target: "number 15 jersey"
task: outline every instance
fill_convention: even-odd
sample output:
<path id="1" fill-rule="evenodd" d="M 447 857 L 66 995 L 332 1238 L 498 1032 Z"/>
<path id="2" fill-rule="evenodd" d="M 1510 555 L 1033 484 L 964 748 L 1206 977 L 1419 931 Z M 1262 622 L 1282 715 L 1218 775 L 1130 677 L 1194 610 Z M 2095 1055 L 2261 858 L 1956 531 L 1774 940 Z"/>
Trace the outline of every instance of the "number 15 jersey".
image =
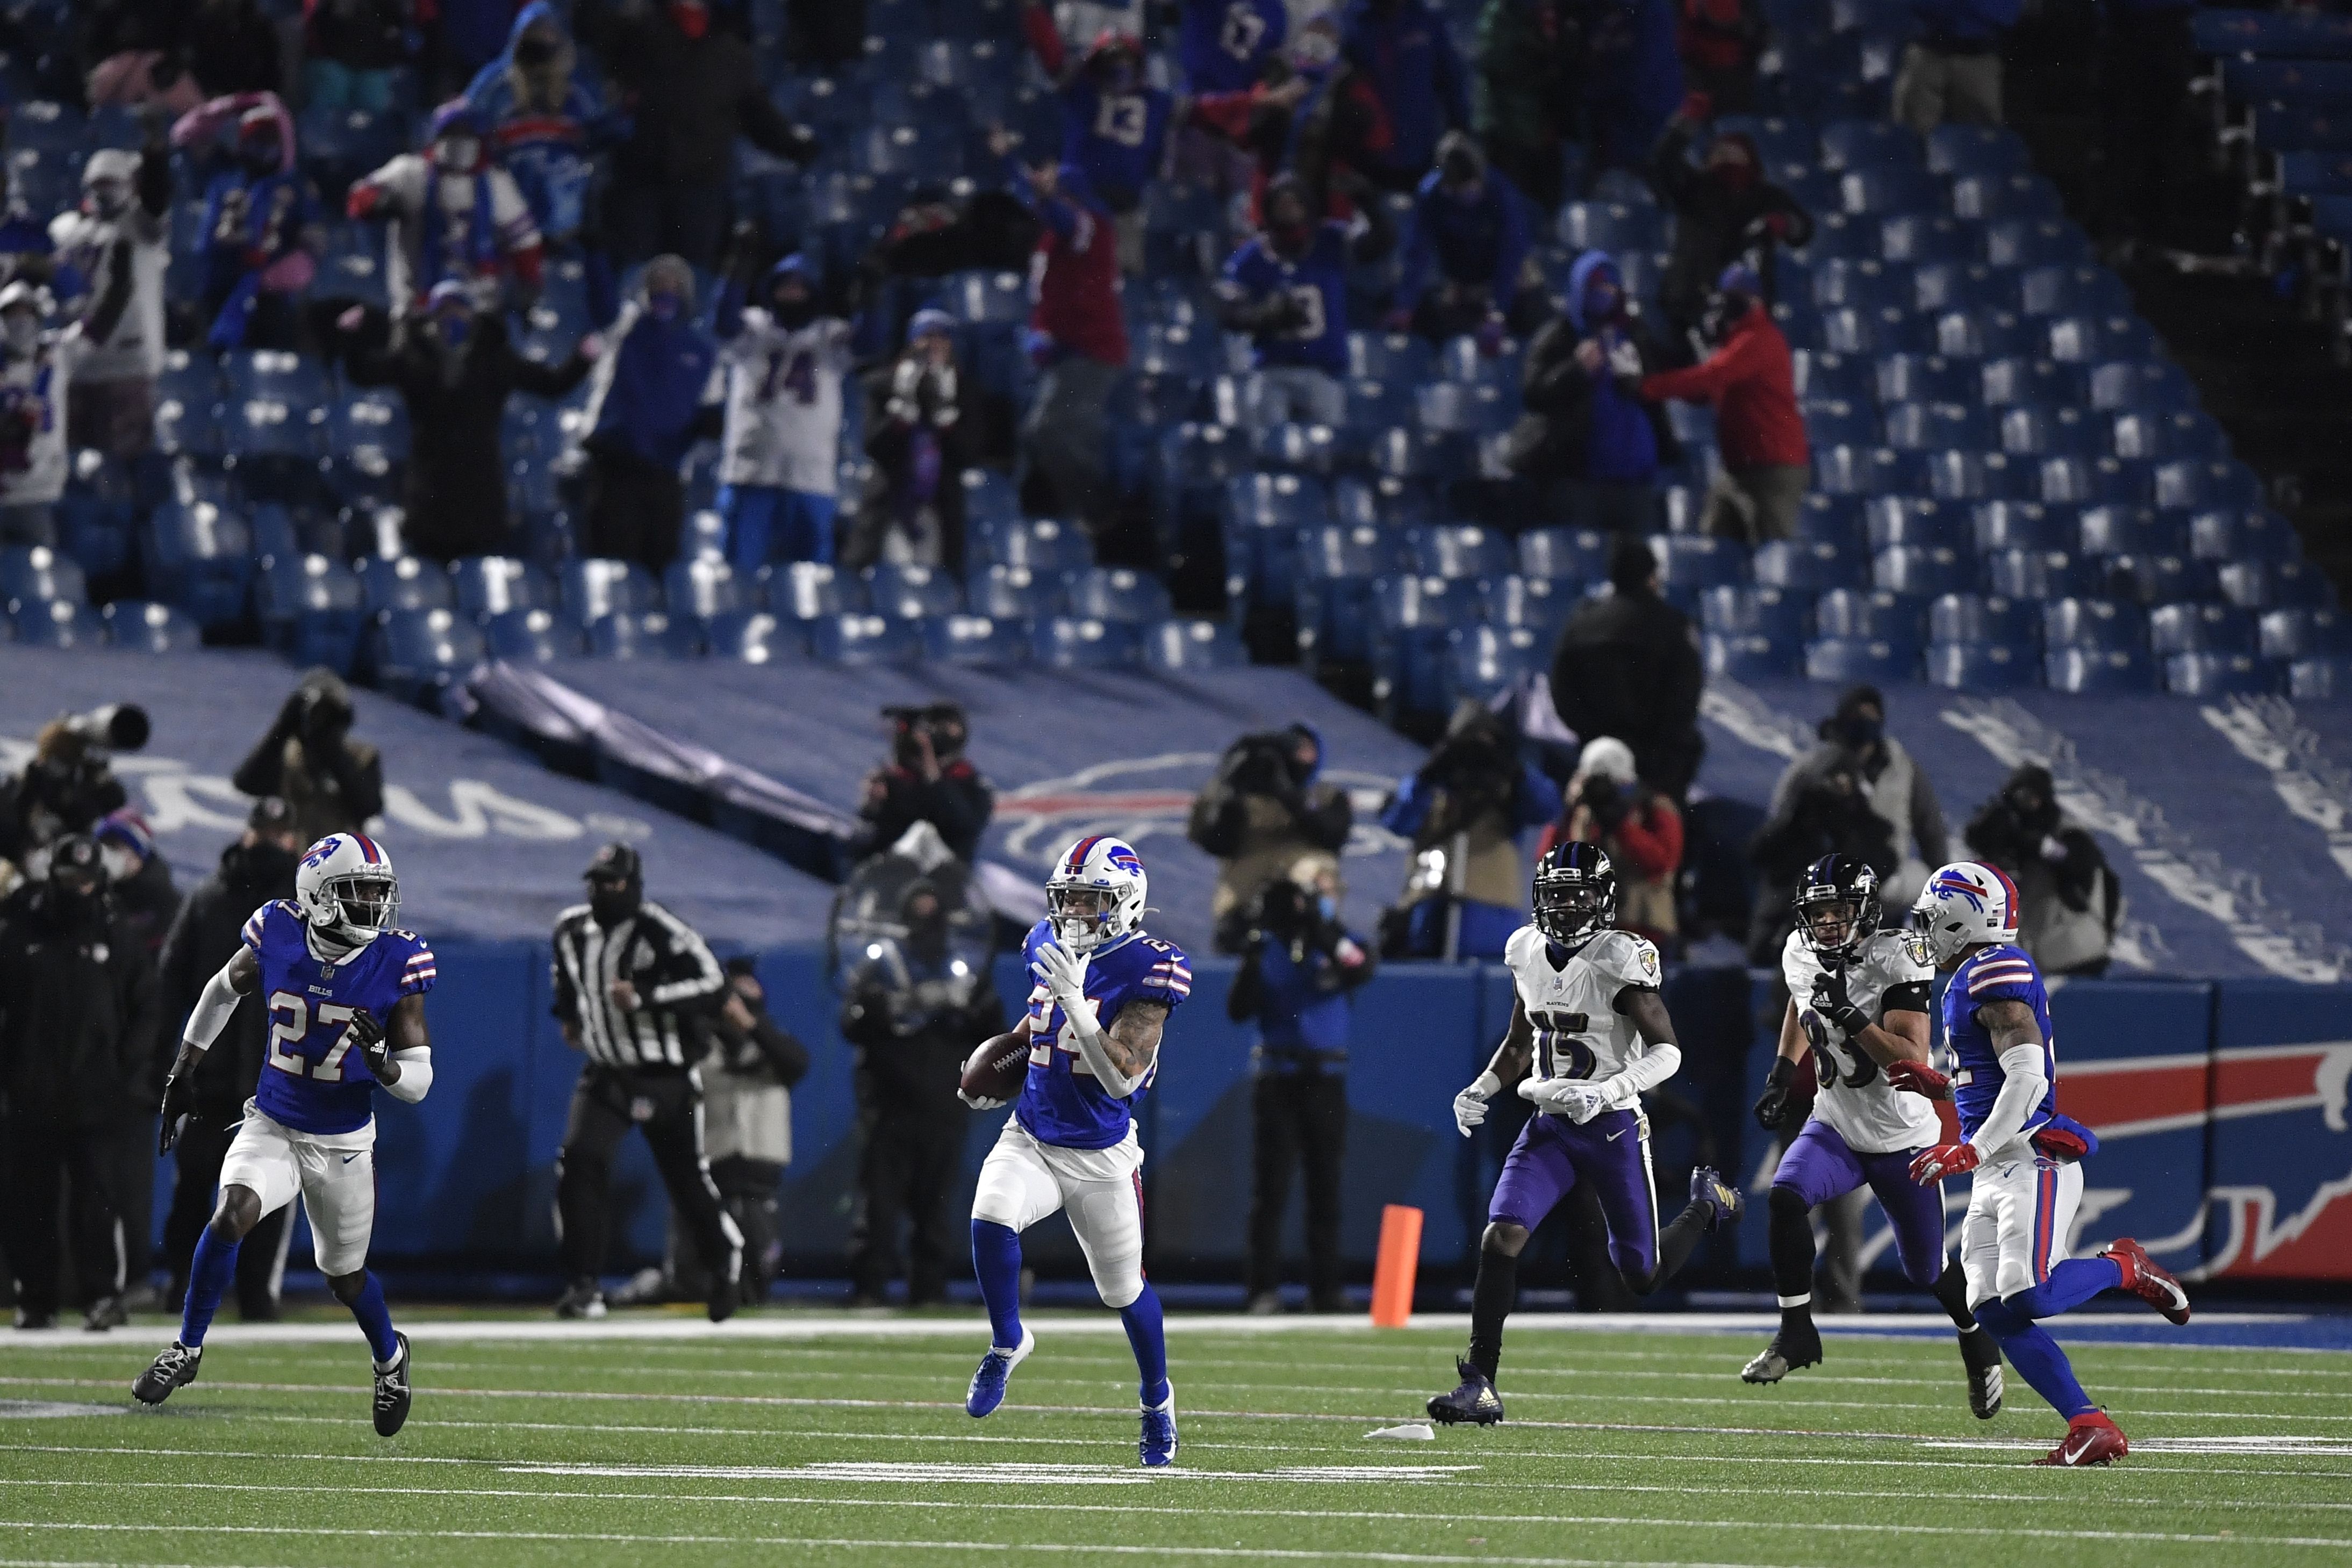
<path id="1" fill-rule="evenodd" d="M 1836 1131 L 1856 1153 L 1881 1154 L 1926 1148 L 1941 1141 L 1940 1124 L 1931 1101 L 1894 1089 L 1874 1060 L 1811 1007 L 1813 989 L 1825 967 L 1800 933 L 1791 931 L 1782 952 L 1783 976 L 1813 1059 L 1819 1085 L 1811 1116 Z M 1889 1009 L 1927 1013 L 1934 972 L 1907 933 L 1884 929 L 1870 936 L 1843 969 L 1849 999 L 1874 1023 Z"/>
<path id="2" fill-rule="evenodd" d="M 348 1030 L 356 1011 L 363 1009 L 383 1024 L 402 998 L 431 989 L 438 975 L 433 953 L 419 936 L 404 930 L 386 930 L 344 962 L 322 964 L 307 946 L 306 923 L 295 904 L 280 899 L 262 905 L 247 922 L 241 936 L 258 960 L 261 1000 L 268 1014 L 269 1042 L 254 1099 L 259 1110 L 285 1126 L 319 1136 L 349 1134 L 369 1125 L 375 1079 Z"/>
<path id="3" fill-rule="evenodd" d="M 1598 1082 L 1614 1076 L 1648 1050 L 1631 1018 L 1616 1010 L 1616 999 L 1628 987 L 1656 990 L 1661 983 L 1659 954 L 1653 944 L 1629 931 L 1602 931 L 1561 962 L 1559 950 L 1534 925 L 1517 930 L 1507 943 L 1505 956 L 1517 995 L 1534 1030 L 1532 1075 L 1537 1079 Z"/>

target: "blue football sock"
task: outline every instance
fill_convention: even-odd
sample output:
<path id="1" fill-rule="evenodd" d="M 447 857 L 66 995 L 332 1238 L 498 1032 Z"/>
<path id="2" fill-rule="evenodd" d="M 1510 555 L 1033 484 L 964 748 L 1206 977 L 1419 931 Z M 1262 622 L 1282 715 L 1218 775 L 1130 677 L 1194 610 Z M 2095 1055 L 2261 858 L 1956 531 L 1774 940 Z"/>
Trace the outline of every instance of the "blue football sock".
<path id="1" fill-rule="evenodd" d="M 2045 1281 L 2007 1299 L 2013 1309 L 2028 1319 L 2040 1319 L 2061 1314 L 2086 1302 L 2103 1291 L 2121 1288 L 2121 1266 L 2108 1257 L 2063 1260 L 2053 1267 Z"/>
<path id="2" fill-rule="evenodd" d="M 1170 1395 L 1161 1303 L 1148 1281 L 1137 1300 L 1119 1311 L 1139 1366 L 1140 1400 L 1146 1406 L 1155 1406 L 1166 1402 Z"/>
<path id="3" fill-rule="evenodd" d="M 1019 1310 L 1020 1242 L 1018 1233 L 1002 1224 L 975 1218 L 971 1222 L 974 1272 L 991 1320 L 992 1347 L 1010 1350 L 1020 1345 L 1023 1331 Z"/>
<path id="4" fill-rule="evenodd" d="M 2011 1364 L 2056 1411 L 2069 1419 L 2095 1408 L 2074 1374 L 2070 1362 L 2055 1340 L 2006 1300 L 1986 1301 L 1975 1310 L 1979 1322 L 1994 1336 Z"/>
<path id="5" fill-rule="evenodd" d="M 239 1242 L 221 1240 L 209 1224 L 201 1232 L 193 1259 L 184 1306 L 183 1326 L 179 1337 L 180 1343 L 193 1348 L 201 1346 L 224 1293 L 234 1275 Z"/>
<path id="6" fill-rule="evenodd" d="M 362 1294 L 348 1304 L 367 1339 L 376 1363 L 389 1364 L 398 1354 L 399 1346 L 380 1280 L 371 1272 L 365 1275 Z"/>

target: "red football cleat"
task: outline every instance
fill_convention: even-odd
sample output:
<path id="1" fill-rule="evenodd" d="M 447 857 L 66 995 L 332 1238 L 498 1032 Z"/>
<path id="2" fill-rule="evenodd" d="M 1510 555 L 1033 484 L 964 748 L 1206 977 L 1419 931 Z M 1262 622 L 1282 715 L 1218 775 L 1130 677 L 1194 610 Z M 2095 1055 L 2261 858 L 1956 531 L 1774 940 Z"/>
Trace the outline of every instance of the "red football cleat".
<path id="1" fill-rule="evenodd" d="M 2117 1239 L 2100 1254 L 2117 1262 L 2122 1275 L 2121 1287 L 2149 1304 L 2177 1326 L 2189 1322 L 2192 1309 L 2184 1288 L 2174 1276 L 2153 1260 L 2137 1241 L 2127 1238 Z"/>
<path id="2" fill-rule="evenodd" d="M 2076 1468 L 2108 1464 L 2128 1454 L 2128 1443 L 2125 1434 L 2102 1410 L 2095 1410 L 2072 1417 L 2064 1440 L 2047 1455 L 2032 1462 L 2037 1466 Z"/>

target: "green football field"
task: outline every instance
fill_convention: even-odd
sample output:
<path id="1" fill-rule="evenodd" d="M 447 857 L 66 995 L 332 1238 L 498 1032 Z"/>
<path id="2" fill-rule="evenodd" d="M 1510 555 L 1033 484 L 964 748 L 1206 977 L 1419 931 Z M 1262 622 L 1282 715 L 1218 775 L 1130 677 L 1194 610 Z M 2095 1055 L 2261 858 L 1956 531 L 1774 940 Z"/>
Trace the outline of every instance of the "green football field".
<path id="1" fill-rule="evenodd" d="M 1183 1447 L 1173 1473 L 1138 1469 L 1132 1361 L 1112 1315 L 1038 1312 L 1038 1351 L 1015 1375 L 1006 1407 L 982 1424 L 961 1413 L 961 1393 L 986 1333 L 978 1316 L 877 1321 L 771 1312 L 716 1331 L 681 1315 L 569 1325 L 412 1314 L 417 1395 L 406 1431 L 386 1442 L 369 1427 L 365 1354 L 347 1319 L 215 1333 L 200 1379 L 154 1412 L 132 1406 L 127 1385 L 171 1330 L 0 1336 L 0 1564 L 907 1564 L 1215 1560 L 1443 1563 L 1973 1564 L 2000 1562 L 2284 1566 L 2352 1563 L 2352 1354 L 2074 1343 L 2077 1370 L 2138 1445 L 2126 1463 L 2095 1473 L 2027 1468 L 2062 1426 L 2012 1375 L 2010 1408 L 1989 1424 L 1969 1417 L 1950 1339 L 1832 1337 L 1827 1363 L 1766 1390 L 1737 1379 L 1759 1334 L 1693 1332 L 1672 1318 L 1513 1327 L 1501 1379 L 1511 1422 L 1420 1441 L 1370 1438 L 1450 1385 L 1461 1329 L 1170 1317 Z"/>

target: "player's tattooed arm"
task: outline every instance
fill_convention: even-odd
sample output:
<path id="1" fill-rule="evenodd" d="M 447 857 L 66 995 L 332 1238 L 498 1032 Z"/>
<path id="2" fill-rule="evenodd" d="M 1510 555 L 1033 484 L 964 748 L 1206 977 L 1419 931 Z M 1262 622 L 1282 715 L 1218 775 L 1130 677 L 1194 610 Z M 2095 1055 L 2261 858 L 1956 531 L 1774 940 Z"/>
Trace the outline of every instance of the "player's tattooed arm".
<path id="1" fill-rule="evenodd" d="M 1139 1002 L 1122 1008 L 1105 1036 L 1106 1052 L 1121 1073 L 1139 1082 L 1156 1057 L 1170 1009 L 1164 1005 Z"/>
<path id="2" fill-rule="evenodd" d="M 2022 998 L 2006 998 L 1990 1001 L 1978 1009 L 1978 1019 L 1989 1033 L 1992 1046 L 1997 1053 L 2019 1045 L 2039 1045 L 2042 1040 L 2032 1007 Z"/>

